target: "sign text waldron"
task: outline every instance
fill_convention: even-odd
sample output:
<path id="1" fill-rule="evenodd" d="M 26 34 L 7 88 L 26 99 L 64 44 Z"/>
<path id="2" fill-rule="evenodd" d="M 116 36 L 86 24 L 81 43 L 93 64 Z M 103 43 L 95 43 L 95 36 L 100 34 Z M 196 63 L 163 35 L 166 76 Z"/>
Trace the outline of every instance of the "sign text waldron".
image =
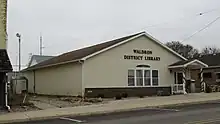
<path id="1" fill-rule="evenodd" d="M 134 55 L 124 55 L 124 59 L 131 60 L 149 60 L 156 61 L 160 61 L 160 57 L 149 56 L 139 55 L 138 56 Z M 134 49 L 133 52 L 136 54 L 140 54 L 151 55 L 152 53 L 152 51 L 148 50 L 138 50 Z"/>

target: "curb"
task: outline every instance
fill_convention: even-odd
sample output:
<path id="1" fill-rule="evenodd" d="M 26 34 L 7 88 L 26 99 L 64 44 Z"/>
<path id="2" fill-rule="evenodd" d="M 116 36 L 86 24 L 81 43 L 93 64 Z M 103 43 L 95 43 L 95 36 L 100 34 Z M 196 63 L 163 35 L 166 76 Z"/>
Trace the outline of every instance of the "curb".
<path id="1" fill-rule="evenodd" d="M 127 112 L 136 111 L 148 108 L 158 108 L 175 107 L 189 105 L 193 105 L 209 103 L 218 101 L 220 100 L 211 100 L 207 101 L 202 101 L 181 103 L 171 104 L 155 106 L 147 106 L 139 107 L 128 109 L 121 109 L 109 111 L 99 111 L 87 113 L 71 114 L 56 115 L 52 116 L 40 117 L 31 117 L 31 118 L 26 115 L 24 115 L 28 117 L 24 119 L 19 119 L 9 120 L 1 121 L 0 119 L 0 123 L 5 123 L 3 124 L 10 123 L 26 122 L 29 121 L 38 121 L 43 120 L 58 119 L 63 117 L 76 116 L 90 116 L 103 115 L 116 113 Z"/>

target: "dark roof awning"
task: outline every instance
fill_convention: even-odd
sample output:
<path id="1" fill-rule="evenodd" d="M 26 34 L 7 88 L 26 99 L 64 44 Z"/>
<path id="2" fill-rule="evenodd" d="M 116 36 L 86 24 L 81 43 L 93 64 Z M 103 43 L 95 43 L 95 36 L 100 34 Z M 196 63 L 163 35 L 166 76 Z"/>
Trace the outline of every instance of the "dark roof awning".
<path id="1" fill-rule="evenodd" d="M 0 72 L 11 72 L 13 70 L 12 67 L 11 63 L 8 56 L 6 49 L 0 49 Z"/>

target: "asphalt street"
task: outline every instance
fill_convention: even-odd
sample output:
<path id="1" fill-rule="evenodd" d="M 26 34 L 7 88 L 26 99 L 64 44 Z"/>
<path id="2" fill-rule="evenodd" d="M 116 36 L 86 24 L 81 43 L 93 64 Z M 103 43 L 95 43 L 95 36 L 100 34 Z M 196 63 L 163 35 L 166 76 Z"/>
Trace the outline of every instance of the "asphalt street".
<path id="1" fill-rule="evenodd" d="M 101 115 L 86 116 L 76 117 L 70 117 L 60 118 L 49 120 L 36 121 L 32 121 L 20 123 L 12 123 L 15 124 L 76 124 L 80 123 L 91 124 L 220 124 L 220 101 L 214 101 L 216 102 L 212 102 L 204 104 L 191 105 L 181 106 L 162 108 L 148 108 L 140 110 L 133 111 L 127 112 L 116 113 Z"/>

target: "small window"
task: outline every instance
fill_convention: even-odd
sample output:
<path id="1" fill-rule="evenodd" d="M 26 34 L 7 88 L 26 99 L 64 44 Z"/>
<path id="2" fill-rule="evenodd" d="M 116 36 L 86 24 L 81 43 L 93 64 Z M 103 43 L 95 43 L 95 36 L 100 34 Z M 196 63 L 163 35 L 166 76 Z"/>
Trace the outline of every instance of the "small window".
<path id="1" fill-rule="evenodd" d="M 136 80 L 137 86 L 143 86 L 143 70 L 136 70 Z"/>
<path id="2" fill-rule="evenodd" d="M 135 74 L 134 70 L 128 70 L 128 86 L 135 86 Z"/>
<path id="3" fill-rule="evenodd" d="M 158 78 L 158 70 L 152 70 L 152 82 L 153 86 L 158 86 L 159 79 Z"/>
<path id="4" fill-rule="evenodd" d="M 144 70 L 144 78 L 145 86 L 150 86 L 151 84 L 151 77 L 150 70 Z"/>
<path id="5" fill-rule="evenodd" d="M 216 73 L 216 79 L 220 79 L 220 73 Z"/>
<path id="6" fill-rule="evenodd" d="M 207 73 L 203 73 L 203 78 L 212 78 L 212 73 L 210 72 L 205 72 Z"/>

